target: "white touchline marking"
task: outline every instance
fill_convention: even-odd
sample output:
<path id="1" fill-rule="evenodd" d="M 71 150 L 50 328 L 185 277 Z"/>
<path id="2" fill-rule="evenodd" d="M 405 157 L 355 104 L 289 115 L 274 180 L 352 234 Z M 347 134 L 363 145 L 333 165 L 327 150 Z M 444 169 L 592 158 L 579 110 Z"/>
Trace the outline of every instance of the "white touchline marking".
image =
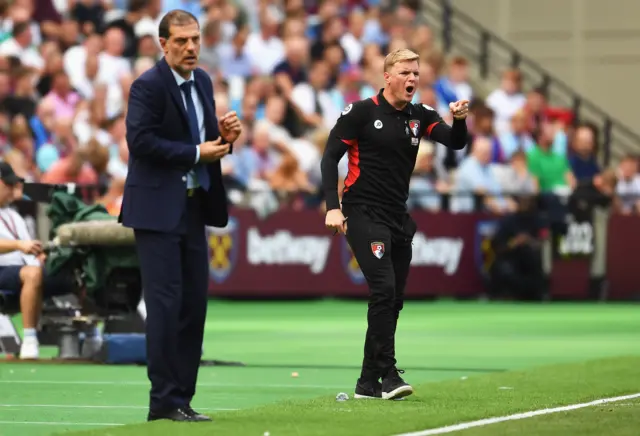
<path id="1" fill-rule="evenodd" d="M 9 424 L 37 425 L 65 426 L 122 426 L 126 424 L 112 423 L 87 423 L 65 422 L 39 422 L 17 421 L 0 421 L 0 425 Z"/>
<path id="2" fill-rule="evenodd" d="M 528 418 L 543 415 L 579 409 L 592 406 L 631 399 L 640 397 L 640 393 L 636 393 L 628 395 L 595 400 L 595 401 L 553 408 L 542 409 L 505 416 L 485 419 L 463 423 L 432 429 L 400 434 L 395 436 L 428 436 L 449 433 L 476 427 L 480 427 L 497 423 Z"/>
<path id="3" fill-rule="evenodd" d="M 137 406 L 119 405 L 115 406 L 109 405 L 76 405 L 54 404 L 0 404 L 0 408 L 57 408 L 102 409 L 148 409 L 148 406 Z M 226 408 L 205 408 L 195 407 L 195 409 L 213 411 L 234 411 L 240 409 Z"/>
<path id="4" fill-rule="evenodd" d="M 149 386 L 149 382 L 127 381 L 98 381 L 58 380 L 0 380 L 0 384 L 41 384 L 64 385 L 101 385 L 134 386 Z M 345 389 L 345 385 L 315 385 L 293 384 L 239 384 L 211 383 L 204 382 L 196 384 L 199 387 L 226 387 L 239 388 L 243 387 L 248 388 L 281 388 L 285 389 L 292 388 L 297 389 L 301 388 L 308 389 Z"/>

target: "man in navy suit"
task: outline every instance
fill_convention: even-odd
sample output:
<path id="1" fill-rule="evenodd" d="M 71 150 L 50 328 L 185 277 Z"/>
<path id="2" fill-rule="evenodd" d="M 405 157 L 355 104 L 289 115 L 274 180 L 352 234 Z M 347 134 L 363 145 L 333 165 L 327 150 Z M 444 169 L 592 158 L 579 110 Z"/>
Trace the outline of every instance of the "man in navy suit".
<path id="1" fill-rule="evenodd" d="M 129 165 L 120 218 L 123 225 L 134 229 L 147 314 L 146 329 L 148 374 L 151 384 L 148 420 L 167 419 L 175 421 L 211 421 L 209 417 L 196 412 L 191 408 L 200 363 L 207 304 L 208 278 L 208 250 L 204 226 L 225 227 L 228 221 L 227 198 L 222 182 L 220 159 L 231 151 L 231 145 L 241 132 L 241 123 L 233 111 L 216 120 L 212 81 L 206 73 L 197 67 L 200 48 L 200 29 L 196 18 L 188 12 L 175 10 L 165 14 L 159 25 L 159 38 L 165 57 L 134 81 L 131 87 L 126 120 L 128 148 L 130 152 Z"/>

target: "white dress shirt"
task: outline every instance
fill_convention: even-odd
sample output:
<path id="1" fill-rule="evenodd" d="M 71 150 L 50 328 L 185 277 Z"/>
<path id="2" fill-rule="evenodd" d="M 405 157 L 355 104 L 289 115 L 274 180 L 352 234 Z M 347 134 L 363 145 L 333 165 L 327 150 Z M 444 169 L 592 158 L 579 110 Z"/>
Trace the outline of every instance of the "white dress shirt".
<path id="1" fill-rule="evenodd" d="M 191 92 L 191 97 L 194 103 L 197 118 L 199 127 L 200 139 L 200 143 L 204 143 L 205 139 L 204 110 L 203 105 L 198 95 L 194 79 L 193 72 L 188 80 L 182 77 L 172 69 L 170 69 L 176 81 L 181 93 L 185 110 L 187 110 L 186 99 L 184 92 L 180 86 L 187 81 L 192 81 Z M 193 170 L 188 173 L 187 188 L 194 188 L 198 186 L 195 173 Z M 200 155 L 200 150 L 199 145 L 196 148 L 196 158 L 195 162 L 198 163 Z"/>

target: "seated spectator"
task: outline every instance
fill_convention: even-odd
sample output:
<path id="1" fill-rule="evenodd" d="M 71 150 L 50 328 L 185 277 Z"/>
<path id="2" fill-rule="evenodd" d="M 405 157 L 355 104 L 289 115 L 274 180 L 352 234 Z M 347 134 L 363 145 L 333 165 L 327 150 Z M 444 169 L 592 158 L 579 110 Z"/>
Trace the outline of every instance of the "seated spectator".
<path id="1" fill-rule="evenodd" d="M 10 164 L 18 176 L 30 182 L 38 181 L 40 176 L 40 172 L 35 164 L 34 157 L 34 143 L 32 135 L 30 134 L 27 122 L 23 116 L 19 115 L 12 120 L 9 136 L 10 143 L 10 147 L 6 149 L 3 156 L 5 161 Z"/>
<path id="2" fill-rule="evenodd" d="M 522 76 L 519 70 L 514 69 L 504 72 L 500 88 L 497 89 L 490 93 L 486 100 L 486 105 L 494 111 L 495 115 L 495 129 L 499 136 L 508 131 L 511 118 L 517 111 L 522 109 L 526 103 L 526 98 L 523 94 L 521 89 L 522 85 Z"/>
<path id="3" fill-rule="evenodd" d="M 244 44 L 245 52 L 249 59 L 252 69 L 262 75 L 270 75 L 274 69 L 285 57 L 285 48 L 281 39 L 278 34 L 278 29 L 281 22 L 281 18 L 273 8 L 263 8 L 260 12 L 260 29 L 256 32 L 249 34 Z"/>
<path id="4" fill-rule="evenodd" d="M 258 69 L 254 67 L 252 58 L 248 52 L 247 40 L 249 36 L 250 30 L 248 26 L 244 26 L 238 29 L 231 42 L 218 45 L 218 53 L 221 73 L 224 78 L 228 79 L 232 77 L 237 77 L 248 78 Z"/>
<path id="5" fill-rule="evenodd" d="M 535 145 L 535 142 L 527 127 L 527 119 L 524 111 L 520 110 L 513 115 L 511 119 L 511 129 L 500 135 L 499 139 L 503 157 L 506 161 L 510 160 L 512 155 L 517 151 L 529 152 Z"/>
<path id="6" fill-rule="evenodd" d="M 596 144 L 597 132 L 595 127 L 589 124 L 581 124 L 576 129 L 573 136 L 572 147 L 572 152 L 569 159 L 572 171 L 578 181 L 591 179 L 601 171 L 596 159 Z"/>
<path id="7" fill-rule="evenodd" d="M 532 195 L 538 193 L 538 183 L 535 177 L 529 171 L 527 167 L 527 157 L 524 151 L 519 150 L 512 154 L 509 166 L 494 166 L 494 170 L 496 170 L 497 176 L 501 184 L 502 192 L 511 194 L 515 196 L 526 195 Z"/>
<path id="8" fill-rule="evenodd" d="M 309 58 L 309 45 L 308 40 L 304 37 L 292 37 L 285 41 L 285 50 L 286 56 L 284 60 L 276 65 L 272 74 L 279 89 L 282 94 L 288 97 L 292 92 L 294 87 L 299 84 L 306 82 L 308 80 L 307 73 L 307 66 Z"/>
<path id="9" fill-rule="evenodd" d="M 57 117 L 74 117 L 76 108 L 80 100 L 80 96 L 71 87 L 69 77 L 63 72 L 58 72 L 53 78 L 51 91 L 43 98 L 46 100 L 53 100 L 54 105 Z"/>
<path id="10" fill-rule="evenodd" d="M 313 193 L 317 190 L 310 182 L 306 174 L 301 170 L 298 162 L 295 156 L 290 153 L 285 153 L 280 161 L 278 166 L 269 177 L 270 186 L 279 198 L 281 204 L 285 203 L 290 205 L 297 209 L 304 207 L 304 193 Z"/>
<path id="11" fill-rule="evenodd" d="M 620 213 L 627 215 L 640 213 L 640 174 L 638 174 L 638 157 L 627 155 L 621 160 L 617 174 L 618 180 L 616 187 L 616 193 L 617 197 L 615 201 L 615 210 Z"/>
<path id="12" fill-rule="evenodd" d="M 492 144 L 488 138 L 478 137 L 473 141 L 471 154 L 462 161 L 455 175 L 454 188 L 452 192 L 451 207 L 451 212 L 470 212 L 475 210 L 474 204 L 475 196 L 481 196 L 481 210 L 487 210 L 496 214 L 501 214 L 514 211 L 516 206 L 513 200 L 503 197 L 500 184 L 491 168 L 491 158 Z"/>
<path id="13" fill-rule="evenodd" d="M 340 110 L 334 105 L 330 94 L 326 90 L 329 80 L 330 71 L 325 61 L 314 61 L 309 71 L 309 83 L 300 83 L 294 86 L 291 96 L 291 102 L 299 113 L 303 123 L 311 129 L 320 128 L 331 129 L 340 115 Z"/>
<path id="14" fill-rule="evenodd" d="M 489 140 L 492 146 L 491 151 L 491 163 L 502 163 L 504 160 L 502 149 L 499 139 L 495 132 L 495 115 L 492 109 L 485 106 L 481 106 L 474 112 L 474 121 L 470 132 L 472 137 L 483 137 Z"/>
<path id="15" fill-rule="evenodd" d="M 448 192 L 449 187 L 443 180 L 439 179 L 433 163 L 435 151 L 435 145 L 423 139 L 420 144 L 415 166 L 413 174 L 410 181 L 408 207 L 423 209 L 431 211 L 437 211 L 441 209 L 441 194 Z"/>
<path id="16" fill-rule="evenodd" d="M 461 100 L 471 100 L 473 96 L 473 91 L 468 82 L 469 76 L 469 70 L 468 61 L 464 58 L 459 56 L 453 58 L 450 62 L 448 68 L 447 75 L 440 78 L 434 86 L 436 93 L 442 97 L 446 105 Z"/>
<path id="17" fill-rule="evenodd" d="M 41 183 L 58 184 L 74 183 L 78 184 L 93 185 L 98 183 L 98 175 L 88 160 L 87 149 L 75 149 L 67 156 L 56 161 L 41 178 Z"/>
<path id="18" fill-rule="evenodd" d="M 576 181 L 571 169 L 567 157 L 554 151 L 552 147 L 555 134 L 554 130 L 554 126 L 549 123 L 545 123 L 538 135 L 536 146 L 528 152 L 527 157 L 528 168 L 532 175 L 538 180 L 540 192 L 545 193 L 561 192 L 566 193 L 575 187 Z"/>

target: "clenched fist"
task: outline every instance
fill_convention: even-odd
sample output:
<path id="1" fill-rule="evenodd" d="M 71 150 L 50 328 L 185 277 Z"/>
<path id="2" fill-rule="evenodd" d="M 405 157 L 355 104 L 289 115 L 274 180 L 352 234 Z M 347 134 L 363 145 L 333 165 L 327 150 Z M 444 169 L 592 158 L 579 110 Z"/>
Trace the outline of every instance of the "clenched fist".
<path id="1" fill-rule="evenodd" d="M 468 114 L 469 108 L 469 100 L 460 100 L 449 104 L 451 114 L 453 115 L 454 119 L 462 120 L 466 118 Z"/>

